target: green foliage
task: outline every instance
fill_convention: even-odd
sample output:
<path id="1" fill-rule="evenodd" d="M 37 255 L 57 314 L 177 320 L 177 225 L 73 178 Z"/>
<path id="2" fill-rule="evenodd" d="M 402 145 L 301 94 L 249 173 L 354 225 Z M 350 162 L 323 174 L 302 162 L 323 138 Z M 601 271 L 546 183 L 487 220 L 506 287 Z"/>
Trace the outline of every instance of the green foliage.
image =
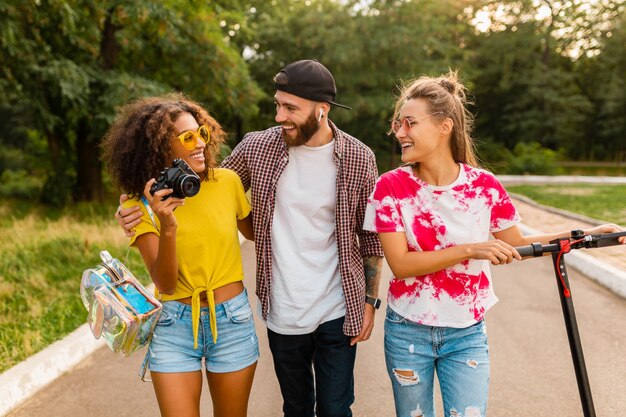
<path id="1" fill-rule="evenodd" d="M 7 170 L 14 170 L 19 169 L 23 166 L 24 162 L 24 154 L 18 149 L 11 147 L 5 147 L 0 145 L 0 172 Z"/>
<path id="2" fill-rule="evenodd" d="M 45 175 L 41 172 L 46 169 L 46 164 L 37 164 L 37 161 L 42 159 L 45 154 L 45 145 L 33 130 L 9 128 L 8 131 L 16 136 L 15 144 L 0 145 L 0 198 L 6 199 L 10 197 L 21 198 L 32 200 L 37 200 L 40 195 L 43 188 Z"/>
<path id="3" fill-rule="evenodd" d="M 203 103 L 232 135 L 231 147 L 247 132 L 275 124 L 272 77 L 285 63 L 304 58 L 317 58 L 334 73 L 338 88 L 337 101 L 354 107 L 352 112 L 334 108 L 330 116 L 341 128 L 359 138 L 374 149 L 381 171 L 398 165 L 398 146 L 386 136 L 398 84 L 423 74 L 437 75 L 456 68 L 475 97 L 476 133 L 485 166 L 503 164 L 515 145 L 531 138 L 552 151 L 564 149 L 566 159 L 626 161 L 625 7 L 624 0 L 541 2 L 533 0 L 474 1 L 456 0 L 289 0 L 147 1 L 31 0 L 19 2 L 0 0 L 0 147 L 15 156 L 15 164 L 0 157 L 0 177 L 17 184 L 17 188 L 4 182 L 2 191 L 32 196 L 39 191 L 42 200 L 61 206 L 70 202 L 103 199 L 110 190 L 98 156 L 98 145 L 119 106 L 135 98 L 178 90 Z M 479 12 L 491 18 L 489 24 L 478 30 L 473 21 Z M 23 178 L 38 178 L 29 183 Z"/>
<path id="4" fill-rule="evenodd" d="M 253 54 L 248 60 L 252 74 L 259 84 L 270 90 L 272 78 L 284 64 L 300 59 L 317 59 L 330 69 L 335 76 L 338 92 L 337 101 L 353 107 L 352 112 L 334 108 L 329 116 L 339 127 L 360 139 L 374 149 L 381 170 L 386 170 L 395 165 L 398 159 L 396 146 L 385 133 L 388 131 L 397 83 L 424 74 L 438 75 L 452 67 L 461 67 L 470 52 L 461 47 L 473 33 L 469 22 L 463 18 L 466 2 L 457 0 L 426 0 L 418 2 L 402 1 L 391 2 L 381 1 L 344 3 L 330 0 L 315 0 L 304 2 L 296 0 L 276 0 L 271 2 L 251 1 L 256 11 L 250 15 L 250 26 L 256 34 Z M 263 117 L 246 125 L 247 130 L 260 129 L 273 124 L 273 102 L 269 97 L 260 103 Z M 462 70 L 462 76 L 470 73 Z"/>
<path id="5" fill-rule="evenodd" d="M 548 175 L 554 175 L 562 173 L 556 162 L 560 159 L 560 154 L 550 149 L 544 148 L 537 142 L 524 143 L 520 142 L 515 145 L 512 153 L 509 157 L 506 166 L 511 174 L 525 174 Z"/>
<path id="6" fill-rule="evenodd" d="M 42 186 L 40 178 L 32 176 L 24 169 L 19 168 L 14 170 L 6 170 L 0 174 L 0 198 L 10 198 L 8 197 L 27 199 L 36 199 Z"/>
<path id="7" fill-rule="evenodd" d="M 513 158 L 512 152 L 502 144 L 494 141 L 479 141 L 476 148 L 480 166 L 485 168 L 492 172 L 502 174 L 509 174 L 508 164 Z"/>
<path id="8" fill-rule="evenodd" d="M 624 68 L 623 39 L 624 2 L 607 0 L 591 3 L 580 0 L 565 2 L 541 2 L 510 0 L 490 3 L 485 9 L 500 15 L 487 31 L 472 39 L 472 46 L 476 52 L 472 65 L 482 69 L 474 79 L 477 108 L 477 135 L 503 144 L 510 149 L 519 142 L 531 137 L 550 149 L 564 149 L 569 157 L 577 159 L 610 159 L 623 160 L 624 140 L 626 133 L 624 112 Z M 550 13 L 540 19 L 537 14 L 540 6 Z M 599 114 L 606 115 L 608 123 L 597 122 Z M 604 53 L 605 49 L 612 49 L 611 54 Z M 597 61 L 588 56 L 598 56 Z M 603 137 L 602 132 L 612 132 Z"/>
<path id="9" fill-rule="evenodd" d="M 218 165 L 224 159 L 232 152 L 232 148 L 227 144 L 223 144 L 220 149 L 220 154 L 217 159 L 217 160 Z"/>
<path id="10" fill-rule="evenodd" d="M 622 17 L 605 22 L 605 33 L 599 44 L 597 54 L 590 56 L 584 56 L 577 62 L 576 69 L 577 81 L 594 106 L 594 112 L 585 125 L 585 139 L 573 144 L 571 151 L 571 157 L 578 159 L 589 159 L 622 161 L 626 160 L 626 57 L 624 50 L 626 42 L 626 15 L 622 4 Z"/>
<path id="11" fill-rule="evenodd" d="M 116 108 L 135 98 L 178 90 L 205 104 L 218 119 L 226 124 L 257 115 L 256 101 L 261 92 L 252 80 L 236 45 L 232 45 L 224 34 L 216 10 L 197 1 L 141 2 L 70 0 L 33 1 L 0 3 L 0 109 L 8 110 L 10 123 L 23 127 L 27 125 L 45 139 L 47 146 L 45 158 L 36 165 L 25 167 L 30 174 L 44 176 L 42 196 L 49 203 L 62 205 L 72 200 L 102 200 L 104 192 L 97 145 L 114 116 Z M 0 132 L 0 139 L 25 152 L 28 141 L 14 141 L 8 132 Z M 47 166 L 46 170 L 38 171 L 38 166 Z M 229 13 L 222 6 L 219 13 Z"/>
<path id="12" fill-rule="evenodd" d="M 515 31 L 509 29 L 499 32 L 482 35 L 476 39 L 477 44 L 476 65 L 485 68 L 474 80 L 478 116 L 477 123 L 477 135 L 488 136 L 510 148 L 520 141 L 528 137 L 536 138 L 542 145 L 555 149 L 580 141 L 585 134 L 581 125 L 591 112 L 591 104 L 581 93 L 571 72 L 566 68 L 567 60 L 561 56 L 554 57 L 549 65 L 543 62 L 542 38 L 537 35 L 537 28 L 534 22 L 517 25 Z"/>

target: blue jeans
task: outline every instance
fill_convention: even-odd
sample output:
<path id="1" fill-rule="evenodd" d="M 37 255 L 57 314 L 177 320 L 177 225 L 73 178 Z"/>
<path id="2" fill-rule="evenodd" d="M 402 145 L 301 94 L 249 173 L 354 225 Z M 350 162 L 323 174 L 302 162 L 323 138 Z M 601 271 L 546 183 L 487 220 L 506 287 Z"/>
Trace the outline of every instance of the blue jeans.
<path id="1" fill-rule="evenodd" d="M 354 400 L 354 366 L 357 346 L 350 346 L 350 337 L 343 335 L 344 316 L 322 324 L 313 333 L 301 335 L 282 335 L 268 329 L 268 338 L 276 372 L 284 402 L 283 409 L 284 417 L 313 417 L 317 411 L 317 417 L 352 417 L 350 407 Z"/>
<path id="2" fill-rule="evenodd" d="M 489 361 L 486 325 L 483 320 L 467 328 L 435 327 L 417 324 L 406 319 L 388 307 L 386 316 L 384 345 L 387 369 L 392 385 L 397 417 L 434 417 L 434 373 L 436 369 L 443 399 L 444 415 L 449 416 L 470 417 L 485 416 L 488 395 L 489 373 Z"/>

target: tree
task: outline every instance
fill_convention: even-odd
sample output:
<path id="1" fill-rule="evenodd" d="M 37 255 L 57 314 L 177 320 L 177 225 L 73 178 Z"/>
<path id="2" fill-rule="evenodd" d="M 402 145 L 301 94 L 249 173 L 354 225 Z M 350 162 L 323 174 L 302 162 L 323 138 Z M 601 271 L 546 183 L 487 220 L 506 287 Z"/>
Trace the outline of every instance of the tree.
<path id="1" fill-rule="evenodd" d="M 578 61 L 575 70 L 578 84 L 593 105 L 594 110 L 590 115 L 585 126 L 585 135 L 583 140 L 574 144 L 572 151 L 574 158 L 597 159 L 621 162 L 626 161 L 626 51 L 623 47 L 626 43 L 626 14 L 624 14 L 624 2 L 620 2 L 620 6 L 610 9 L 615 12 L 610 19 L 604 21 L 603 30 L 596 48 L 589 53 L 584 54 Z"/>
<path id="2" fill-rule="evenodd" d="M 71 197 L 74 201 L 100 199 L 104 196 L 102 172 L 98 156 L 98 144 L 114 115 L 116 108 L 136 97 L 178 90 L 205 104 L 218 119 L 230 125 L 236 120 L 254 116 L 258 111 L 256 104 L 260 91 L 251 78 L 239 52 L 224 32 L 217 11 L 199 1 L 134 2 L 130 1 L 47 0 L 43 1 L 0 3 L 0 72 L 1 107 L 8 109 L 15 132 L 31 132 L 30 136 L 46 138 L 47 146 L 46 159 L 31 171 L 47 176 L 43 192 L 44 201 L 62 205 Z M 7 144 L 24 149 L 27 143 L 6 139 Z"/>
<path id="3" fill-rule="evenodd" d="M 592 4 L 579 0 L 564 2 L 544 0 L 514 0 L 488 3 L 481 11 L 491 13 L 491 22 L 486 31 L 478 34 L 472 47 L 476 50 L 474 66 L 481 69 L 474 80 L 478 113 L 477 132 L 483 138 L 500 143 L 511 149 L 519 142 L 539 142 L 542 146 L 555 150 L 563 148 L 573 158 L 591 158 L 600 156 L 586 151 L 595 141 L 589 137 L 589 125 L 597 111 L 598 102 L 587 91 L 588 82 L 581 79 L 576 69 L 587 54 L 595 55 L 601 50 L 604 34 L 618 15 L 620 8 L 615 1 L 599 1 Z M 619 94 L 620 88 L 610 90 L 609 94 Z"/>
<path id="4" fill-rule="evenodd" d="M 436 75 L 462 65 L 469 53 L 464 47 L 472 33 L 465 11 L 466 2 L 460 0 L 384 1 L 356 1 L 340 2 L 328 0 L 275 0 L 270 2 L 252 1 L 250 7 L 249 25 L 256 34 L 249 63 L 252 74 L 261 86 L 271 90 L 271 79 L 282 66 L 291 61 L 308 58 L 318 59 L 334 74 L 338 90 L 337 101 L 353 107 L 353 111 L 333 110 L 330 117 L 344 130 L 357 137 L 374 149 L 380 169 L 388 169 L 398 163 L 394 154 L 397 144 L 385 134 L 389 128 L 396 85 L 402 80 L 425 74 Z M 258 120 L 252 128 L 266 127 L 273 116 L 273 105 L 269 98 L 260 104 L 266 117 Z"/>

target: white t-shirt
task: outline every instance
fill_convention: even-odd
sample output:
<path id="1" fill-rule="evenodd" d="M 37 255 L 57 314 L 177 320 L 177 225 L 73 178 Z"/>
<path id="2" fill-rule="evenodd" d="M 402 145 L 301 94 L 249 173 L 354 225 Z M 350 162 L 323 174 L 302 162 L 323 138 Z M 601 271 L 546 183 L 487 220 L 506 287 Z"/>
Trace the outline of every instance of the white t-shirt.
<path id="1" fill-rule="evenodd" d="M 280 334 L 310 334 L 321 324 L 345 315 L 345 301 L 341 284 L 335 231 L 336 183 L 336 167 L 333 160 L 334 140 L 328 144 L 318 147 L 299 146 L 289 148 L 289 161 L 277 183 L 276 196 L 271 235 L 272 255 L 272 277 L 270 295 L 270 307 L 266 325 L 271 330 Z"/>
<path id="2" fill-rule="evenodd" d="M 381 233 L 388 232 L 405 232 L 409 251 L 433 251 L 461 244 L 488 241 L 490 233 L 504 230 L 518 223 L 520 218 L 506 191 L 493 175 L 486 171 L 461 164 L 459 176 L 452 184 L 445 186 L 432 186 L 415 176 L 411 167 L 407 166 L 398 168 L 383 175 L 378 179 L 375 190 L 369 198 L 363 229 Z M 485 260 L 470 260 L 434 273 L 403 279 L 392 278 L 388 295 L 388 305 L 399 314 L 411 321 L 425 325 L 461 328 L 467 327 L 481 320 L 487 310 L 498 301 L 492 287 L 489 262 Z"/>

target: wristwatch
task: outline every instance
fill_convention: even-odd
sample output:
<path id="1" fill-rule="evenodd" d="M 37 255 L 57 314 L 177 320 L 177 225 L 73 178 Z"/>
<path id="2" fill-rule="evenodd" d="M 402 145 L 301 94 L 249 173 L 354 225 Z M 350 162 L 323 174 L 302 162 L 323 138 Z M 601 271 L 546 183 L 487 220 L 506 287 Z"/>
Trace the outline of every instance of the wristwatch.
<path id="1" fill-rule="evenodd" d="M 374 298 L 366 295 L 365 300 L 365 302 L 373 306 L 375 309 L 379 309 L 381 305 L 381 300 L 378 298 Z"/>

